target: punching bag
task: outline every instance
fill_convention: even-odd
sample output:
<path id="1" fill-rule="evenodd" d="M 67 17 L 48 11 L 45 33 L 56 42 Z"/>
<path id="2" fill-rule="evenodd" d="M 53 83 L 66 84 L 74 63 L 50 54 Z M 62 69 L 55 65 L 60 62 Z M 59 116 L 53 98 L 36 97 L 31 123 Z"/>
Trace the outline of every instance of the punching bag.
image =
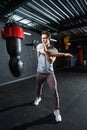
<path id="1" fill-rule="evenodd" d="M 81 64 L 79 65 L 83 64 L 83 52 L 82 48 L 79 48 L 78 55 L 78 64 Z"/>
<path id="2" fill-rule="evenodd" d="M 21 60 L 21 53 L 22 49 L 21 44 L 21 40 L 24 39 L 24 32 L 23 28 L 19 26 L 15 23 L 7 23 L 3 29 L 2 30 L 2 38 L 6 40 L 6 45 L 7 51 L 10 57 L 9 64 L 9 68 L 11 72 L 13 75 L 13 76 L 18 77 L 21 75 L 23 68 L 23 62 Z"/>

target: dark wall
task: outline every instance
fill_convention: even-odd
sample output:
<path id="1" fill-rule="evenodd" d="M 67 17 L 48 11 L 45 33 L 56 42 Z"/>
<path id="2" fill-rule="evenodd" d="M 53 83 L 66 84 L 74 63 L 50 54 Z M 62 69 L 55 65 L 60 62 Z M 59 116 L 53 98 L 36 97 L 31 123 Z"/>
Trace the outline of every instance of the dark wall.
<path id="1" fill-rule="evenodd" d="M 83 65 L 83 67 L 85 62 L 85 66 L 86 68 L 87 66 L 87 39 L 83 38 L 84 39 L 78 39 L 80 40 L 76 39 L 74 41 L 74 39 L 70 41 L 69 49 L 66 51 L 66 50 L 62 50 L 62 52 L 68 52 L 72 54 L 73 54 L 74 57 L 73 58 L 61 57 L 57 57 L 55 64 L 54 62 L 55 71 L 59 70 L 60 69 L 65 69 L 70 67 L 79 66 L 79 60 L 82 59 L 82 61 L 81 65 Z M 81 48 L 83 52 L 83 56 L 81 56 L 83 57 L 79 56 L 79 48 Z M 58 46 L 59 47 L 58 43 L 59 44 L 58 42 L 56 45 L 55 43 L 56 47 L 57 49 L 58 47 L 58 51 L 59 50 Z M 66 47 L 62 48 L 64 49 Z"/>
<path id="2" fill-rule="evenodd" d="M 36 74 L 37 60 L 36 51 L 37 50 L 33 49 L 33 46 L 29 46 L 24 44 L 29 44 L 33 42 L 33 40 L 39 40 L 40 42 L 40 35 L 37 33 L 30 31 L 29 31 L 31 34 L 31 36 L 25 35 L 25 39 L 23 40 L 21 44 L 22 44 L 22 48 L 21 59 L 23 61 L 24 65 L 23 72 L 21 76 L 19 77 L 14 77 L 10 71 L 8 65 L 9 60 L 9 56 L 7 52 L 6 46 L 6 42 L 5 40 L 1 38 L 1 28 L 0 31 L 0 86 L 1 86 L 6 83 L 13 82 L 14 82 L 21 79 L 28 77 L 33 76 Z"/>
<path id="3" fill-rule="evenodd" d="M 21 76 L 19 77 L 14 77 L 10 71 L 9 68 L 8 64 L 9 60 L 9 56 L 7 52 L 6 46 L 6 42 L 3 38 L 2 40 L 1 33 L 1 28 L 0 30 L 0 86 L 1 86 L 7 83 L 14 82 L 19 80 L 23 80 L 21 79 L 31 77 L 36 75 L 37 61 L 36 51 L 34 47 L 32 46 L 33 41 L 37 40 L 40 41 L 40 34 L 37 33 L 32 31 L 29 31 L 30 34 L 31 32 L 31 36 L 25 35 L 25 39 L 21 41 L 23 42 L 21 43 L 22 47 L 21 60 L 23 61 L 24 65 L 23 72 Z M 66 59 L 65 61 L 65 57 L 58 57 L 56 60 L 55 65 L 54 63 L 55 70 L 59 70 L 60 69 L 68 66 L 69 68 L 70 66 L 70 60 L 68 60 L 68 63 Z M 77 39 L 76 43 L 75 41 L 71 42 L 72 43 L 70 48 L 72 48 L 68 51 L 71 52 L 76 58 L 78 55 L 78 51 L 77 47 L 80 43 Z M 81 42 L 82 44 L 81 44 L 84 51 L 84 56 L 86 59 L 87 62 L 87 43 L 85 39 L 84 42 L 85 40 L 84 44 L 85 43 L 83 46 L 83 41 Z M 58 50 L 58 45 L 56 45 L 55 46 Z M 27 32 L 28 32 L 28 30 L 24 30 Z"/>

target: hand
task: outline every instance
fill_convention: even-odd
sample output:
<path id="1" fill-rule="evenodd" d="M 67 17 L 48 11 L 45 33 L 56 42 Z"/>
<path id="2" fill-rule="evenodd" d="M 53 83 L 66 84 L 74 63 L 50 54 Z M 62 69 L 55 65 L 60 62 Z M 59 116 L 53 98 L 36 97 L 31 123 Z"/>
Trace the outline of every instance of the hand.
<path id="1" fill-rule="evenodd" d="M 67 57 L 71 57 L 72 59 L 73 55 L 69 53 L 65 53 L 66 58 Z"/>
<path id="2" fill-rule="evenodd" d="M 45 44 L 43 43 L 45 53 L 46 51 L 47 53 L 47 48 Z"/>

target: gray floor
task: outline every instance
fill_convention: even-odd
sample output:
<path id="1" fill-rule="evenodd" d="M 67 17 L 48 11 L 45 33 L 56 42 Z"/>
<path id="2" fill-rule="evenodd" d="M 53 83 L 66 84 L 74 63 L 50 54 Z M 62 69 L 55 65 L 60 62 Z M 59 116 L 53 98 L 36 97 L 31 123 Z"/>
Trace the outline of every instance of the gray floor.
<path id="1" fill-rule="evenodd" d="M 63 120 L 62 122 L 58 123 L 56 123 L 54 118 L 53 111 L 53 105 L 52 96 L 46 82 L 44 85 L 42 99 L 41 104 L 40 102 L 39 106 L 35 106 L 34 107 L 33 102 L 36 96 L 36 82 L 35 78 L 33 78 L 14 83 L 0 87 L 0 130 L 87 130 L 87 73 L 81 72 L 63 71 L 55 72 L 58 83 L 58 88 L 60 99 L 60 109 Z"/>

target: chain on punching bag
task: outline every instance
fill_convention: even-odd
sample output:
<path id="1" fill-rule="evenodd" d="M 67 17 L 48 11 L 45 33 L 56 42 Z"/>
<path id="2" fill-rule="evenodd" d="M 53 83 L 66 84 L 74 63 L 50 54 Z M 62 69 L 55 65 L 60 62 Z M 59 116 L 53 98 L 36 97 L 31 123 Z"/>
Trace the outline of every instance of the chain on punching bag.
<path id="1" fill-rule="evenodd" d="M 23 68 L 23 62 L 21 60 L 21 55 L 20 57 L 22 49 L 21 44 L 21 40 L 24 39 L 24 32 L 23 28 L 22 28 L 16 24 L 14 23 L 9 23 L 7 24 L 6 24 L 4 28 L 2 30 L 2 38 L 6 40 L 6 45 L 7 51 L 10 57 L 9 64 L 9 68 L 11 72 L 15 77 L 19 77 L 21 75 Z"/>

